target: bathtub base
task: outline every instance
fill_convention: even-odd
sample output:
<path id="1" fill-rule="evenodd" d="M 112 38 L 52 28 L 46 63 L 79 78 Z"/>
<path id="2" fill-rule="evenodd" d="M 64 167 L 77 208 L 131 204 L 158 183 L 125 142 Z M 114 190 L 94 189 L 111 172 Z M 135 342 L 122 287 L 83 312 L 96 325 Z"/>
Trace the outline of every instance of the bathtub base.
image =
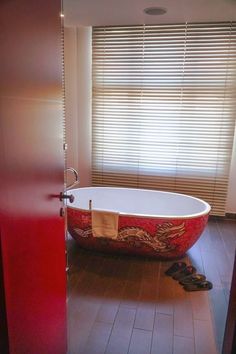
<path id="1" fill-rule="evenodd" d="M 195 243 L 200 236 L 208 220 L 208 215 L 201 216 L 196 218 L 182 219 L 147 218 L 139 217 L 119 216 L 119 226 L 117 239 L 113 239 L 93 236 L 91 226 L 91 212 L 76 209 L 68 208 L 68 230 L 71 235 L 78 243 L 83 248 L 109 253 L 136 255 L 161 259 L 178 259 L 184 256 L 189 248 Z"/>
<path id="2" fill-rule="evenodd" d="M 73 231 L 68 233 L 77 241 L 78 246 L 86 250 L 104 253 L 104 254 L 123 255 L 142 257 L 146 257 L 154 259 L 163 260 L 179 260 L 186 256 L 186 253 L 179 255 L 174 254 L 162 255 L 156 252 L 151 251 L 148 247 L 143 247 L 139 245 L 131 244 L 130 245 L 126 244 L 125 245 L 120 242 L 105 239 L 97 239 L 93 238 L 89 239 L 83 239 L 79 238 L 74 234 L 73 236 Z"/>

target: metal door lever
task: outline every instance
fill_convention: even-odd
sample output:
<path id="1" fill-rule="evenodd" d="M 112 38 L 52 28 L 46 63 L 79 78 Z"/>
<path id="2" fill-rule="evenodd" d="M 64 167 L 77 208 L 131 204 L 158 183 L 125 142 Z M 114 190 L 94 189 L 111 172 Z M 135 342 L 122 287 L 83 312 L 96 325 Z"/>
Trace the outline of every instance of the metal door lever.
<path id="1" fill-rule="evenodd" d="M 62 191 L 60 194 L 60 201 L 63 201 L 65 199 L 69 199 L 70 203 L 73 203 L 75 198 L 74 197 L 72 194 L 68 195 L 63 193 Z"/>

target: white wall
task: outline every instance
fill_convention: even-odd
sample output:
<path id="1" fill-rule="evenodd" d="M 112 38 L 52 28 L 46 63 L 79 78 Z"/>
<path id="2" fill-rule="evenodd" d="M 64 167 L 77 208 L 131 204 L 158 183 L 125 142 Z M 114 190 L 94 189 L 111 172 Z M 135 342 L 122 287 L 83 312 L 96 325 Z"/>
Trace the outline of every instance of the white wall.
<path id="1" fill-rule="evenodd" d="M 66 89 L 66 136 L 68 144 L 68 165 L 78 169 L 81 181 L 80 186 L 91 186 L 91 94 L 92 86 L 91 63 L 92 59 L 91 46 L 91 27 L 70 28 L 65 28 L 65 67 Z M 226 212 L 232 213 L 236 213 L 236 137 L 235 135 L 233 152 L 231 164 Z"/>
<path id="2" fill-rule="evenodd" d="M 230 174 L 229 181 L 228 194 L 226 206 L 226 212 L 231 213 L 236 213 L 236 126 L 235 128 L 234 143 L 232 156 L 231 163 Z"/>
<path id="3" fill-rule="evenodd" d="M 79 171 L 80 185 L 82 187 L 91 185 L 91 105 L 92 73 L 91 61 L 92 57 L 91 32 L 91 27 L 83 27 L 79 28 L 65 27 L 65 94 L 66 116 L 66 141 L 68 145 L 67 156 L 67 167 L 74 167 Z"/>

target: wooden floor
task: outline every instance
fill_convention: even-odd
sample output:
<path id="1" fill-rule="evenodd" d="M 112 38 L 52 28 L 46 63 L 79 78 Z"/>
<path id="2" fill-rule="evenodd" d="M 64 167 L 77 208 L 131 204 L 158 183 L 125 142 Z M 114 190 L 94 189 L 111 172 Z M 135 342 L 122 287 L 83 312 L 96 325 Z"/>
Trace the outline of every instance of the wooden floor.
<path id="1" fill-rule="evenodd" d="M 211 291 L 194 292 L 186 293 L 177 282 L 163 273 L 174 262 L 164 262 L 133 257 L 105 255 L 80 249 L 72 239 L 68 240 L 69 267 L 68 284 L 68 334 L 69 354 L 170 354 L 215 354 L 221 352 L 229 295 L 236 241 L 236 220 L 210 220 L 204 233 L 196 244 L 191 249 L 185 258 L 188 263 L 192 264 L 212 282 L 214 287 Z"/>

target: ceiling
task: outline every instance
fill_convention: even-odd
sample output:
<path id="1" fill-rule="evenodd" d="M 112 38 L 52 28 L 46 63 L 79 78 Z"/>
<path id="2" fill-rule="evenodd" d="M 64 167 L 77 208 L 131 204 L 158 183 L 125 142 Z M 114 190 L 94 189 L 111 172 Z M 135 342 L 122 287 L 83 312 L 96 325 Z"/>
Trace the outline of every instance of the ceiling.
<path id="1" fill-rule="evenodd" d="M 236 0 L 63 0 L 65 19 L 65 26 L 85 26 L 108 25 L 119 25 L 171 23 L 196 22 L 236 21 Z M 143 13 L 144 8 L 154 6 L 163 7 L 167 9 L 167 13 L 160 16 L 150 16 Z"/>

